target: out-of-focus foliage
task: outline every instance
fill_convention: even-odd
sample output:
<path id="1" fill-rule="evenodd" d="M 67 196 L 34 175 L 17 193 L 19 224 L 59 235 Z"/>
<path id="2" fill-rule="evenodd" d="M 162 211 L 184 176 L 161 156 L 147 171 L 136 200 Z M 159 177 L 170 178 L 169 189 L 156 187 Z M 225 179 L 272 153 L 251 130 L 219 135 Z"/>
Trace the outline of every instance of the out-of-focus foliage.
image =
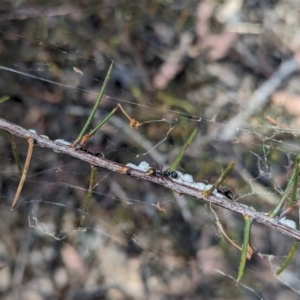
<path id="1" fill-rule="evenodd" d="M 179 170 L 193 175 L 195 180 L 215 181 L 232 158 L 238 163 L 225 184 L 236 189 L 240 200 L 262 211 L 271 211 L 284 188 L 295 155 L 298 151 L 298 137 L 264 120 L 265 113 L 293 130 L 299 122 L 299 73 L 288 79 L 269 98 L 268 103 L 242 125 L 234 139 L 226 143 L 217 138 L 217 132 L 248 105 L 251 95 L 276 72 L 281 62 L 293 56 L 299 57 L 299 22 L 300 4 L 296 1 L 162 1 L 33 1 L 2 1 L 0 9 L 0 67 L 0 94 L 11 98 L 0 104 L 0 117 L 50 137 L 74 141 L 83 125 L 98 94 L 111 61 L 115 66 L 104 97 L 95 118 L 95 126 L 120 102 L 130 117 L 145 123 L 137 130 L 130 130 L 125 116 L 117 112 L 90 141 L 89 148 L 103 152 L 108 159 L 125 164 L 144 160 L 170 166 L 191 132 L 197 127 L 199 133 L 182 160 Z M 90 166 L 43 149 L 35 149 L 25 185 L 20 199 L 21 205 L 11 213 L 9 209 L 20 177 L 7 136 L 1 133 L 0 142 L 1 252 L 0 295 L 5 299 L 67 299 L 257 299 L 256 292 L 264 299 L 286 299 L 287 287 L 292 281 L 283 288 L 274 274 L 292 241 L 257 224 L 252 224 L 251 244 L 262 253 L 273 254 L 276 259 L 254 257 L 247 267 L 242 282 L 254 291 L 236 285 L 230 276 L 236 277 L 240 253 L 222 238 L 210 208 L 195 199 L 183 198 L 154 185 L 99 169 L 89 212 L 85 220 L 86 231 L 76 231 L 89 183 Z M 243 220 L 227 211 L 215 209 L 228 235 L 241 245 L 243 232 Z M 26 142 L 16 139 L 22 163 L 26 156 Z M 299 295 L 288 291 L 291 300 Z M 287 273 L 298 268 L 296 262 Z M 296 274 L 290 277 L 298 284 Z M 228 276 L 222 276 L 217 269 Z"/>

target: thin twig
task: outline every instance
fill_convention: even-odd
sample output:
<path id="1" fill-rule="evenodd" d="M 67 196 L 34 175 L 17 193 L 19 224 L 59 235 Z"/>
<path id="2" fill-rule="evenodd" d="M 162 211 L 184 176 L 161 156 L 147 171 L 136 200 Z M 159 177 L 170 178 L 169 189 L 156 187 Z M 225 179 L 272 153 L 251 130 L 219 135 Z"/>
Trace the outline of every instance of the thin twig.
<path id="1" fill-rule="evenodd" d="M 26 159 L 23 170 L 22 174 L 17 190 L 14 198 L 12 203 L 11 210 L 13 210 L 16 204 L 23 187 L 24 183 L 25 183 L 28 170 L 29 166 L 33 151 L 34 145 L 34 138 L 30 137 L 28 139 L 28 150 Z"/>
<path id="2" fill-rule="evenodd" d="M 20 176 L 22 176 L 22 167 L 19 155 L 14 138 L 12 134 L 10 133 L 8 133 L 8 135 L 11 145 L 13 153 L 14 159 L 17 165 Z"/>
<path id="3" fill-rule="evenodd" d="M 197 128 L 195 128 L 188 138 L 181 150 L 175 159 L 170 168 L 171 172 L 172 171 L 176 170 L 186 150 L 191 144 L 195 137 L 197 133 Z"/>
<path id="4" fill-rule="evenodd" d="M 254 208 L 232 201 L 228 201 L 228 199 L 214 196 L 204 197 L 203 190 L 198 189 L 185 184 L 176 182 L 169 179 L 156 176 L 149 176 L 144 172 L 124 166 L 124 165 L 91 155 L 82 151 L 77 151 L 72 147 L 55 142 L 31 132 L 19 126 L 0 118 L 0 129 L 7 131 L 18 137 L 25 139 L 33 138 L 35 142 L 35 146 L 47 148 L 59 153 L 68 155 L 92 165 L 110 170 L 110 171 L 140 179 L 158 184 L 174 191 L 180 194 L 185 194 L 224 208 L 242 215 L 247 215 L 254 221 L 258 222 L 275 229 L 281 232 L 287 236 L 291 237 L 300 241 L 300 231 L 282 224 L 274 218 L 269 217 L 267 213 L 258 212 Z"/>
<path id="5" fill-rule="evenodd" d="M 94 184 L 97 172 L 97 168 L 91 165 L 91 169 L 90 182 L 88 192 L 86 196 L 84 201 L 82 214 L 80 219 L 79 228 L 82 228 L 84 224 L 86 213 L 88 209 L 93 191 L 94 187 Z"/>

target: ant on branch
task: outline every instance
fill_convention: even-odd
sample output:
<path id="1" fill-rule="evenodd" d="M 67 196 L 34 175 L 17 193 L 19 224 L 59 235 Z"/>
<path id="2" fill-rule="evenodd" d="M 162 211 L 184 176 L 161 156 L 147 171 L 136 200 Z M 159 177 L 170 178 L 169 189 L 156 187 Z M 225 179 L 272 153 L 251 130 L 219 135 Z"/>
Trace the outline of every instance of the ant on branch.
<path id="1" fill-rule="evenodd" d="M 150 167 L 146 172 L 147 175 L 150 175 L 155 176 L 155 175 L 163 177 L 170 177 L 174 179 L 178 178 L 178 173 L 175 171 L 171 171 L 169 168 L 164 171 L 162 171 L 163 166 L 162 165 L 154 164 L 154 167 Z"/>
<path id="2" fill-rule="evenodd" d="M 225 186 L 220 186 L 220 185 L 216 187 L 217 192 L 225 197 L 230 200 L 236 200 L 238 195 L 234 188 Z M 211 184 L 210 180 L 210 176 L 209 178 L 206 182 L 210 184 Z"/>
<path id="3" fill-rule="evenodd" d="M 218 186 L 217 189 L 218 193 L 222 194 L 222 195 L 231 200 L 235 200 L 237 196 L 236 191 L 232 188 L 225 186 Z"/>
<path id="4" fill-rule="evenodd" d="M 75 147 L 75 150 L 80 150 L 94 156 L 101 158 L 105 158 L 103 153 L 99 151 L 95 152 L 93 152 L 90 150 L 84 145 L 77 145 L 79 146 Z"/>

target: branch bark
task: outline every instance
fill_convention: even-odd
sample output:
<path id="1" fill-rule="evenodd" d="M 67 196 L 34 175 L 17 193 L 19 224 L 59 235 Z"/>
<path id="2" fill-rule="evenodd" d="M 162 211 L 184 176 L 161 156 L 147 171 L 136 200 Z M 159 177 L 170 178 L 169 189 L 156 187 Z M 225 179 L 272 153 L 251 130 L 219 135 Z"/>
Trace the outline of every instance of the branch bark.
<path id="1" fill-rule="evenodd" d="M 184 184 L 173 181 L 167 178 L 162 178 L 154 176 L 148 175 L 144 172 L 130 168 L 124 165 L 116 163 L 112 161 L 94 156 L 90 154 L 56 142 L 44 137 L 31 132 L 19 126 L 0 118 L 0 129 L 7 131 L 14 135 L 27 140 L 31 138 L 34 139 L 35 146 L 47 148 L 59 153 L 68 155 L 97 167 L 103 168 L 115 172 L 131 177 L 148 181 L 161 185 L 178 193 L 188 195 L 207 202 L 224 208 L 244 216 L 246 215 L 254 221 L 258 222 L 275 229 L 286 235 L 299 241 L 300 241 L 300 231 L 282 224 L 276 219 L 269 217 L 266 213 L 258 212 L 254 208 L 223 198 L 216 197 L 212 195 L 204 198 L 203 191 Z"/>

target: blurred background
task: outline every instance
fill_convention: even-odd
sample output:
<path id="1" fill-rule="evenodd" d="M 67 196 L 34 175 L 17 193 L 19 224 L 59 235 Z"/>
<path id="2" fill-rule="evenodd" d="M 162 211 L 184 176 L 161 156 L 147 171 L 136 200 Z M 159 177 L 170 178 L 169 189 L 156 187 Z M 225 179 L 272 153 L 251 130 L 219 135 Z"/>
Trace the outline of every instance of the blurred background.
<path id="1" fill-rule="evenodd" d="M 93 122 L 93 127 L 120 103 L 126 114 L 144 124 L 137 130 L 130 128 L 128 120 L 119 109 L 89 142 L 90 151 L 102 151 L 107 159 L 123 164 L 144 162 L 161 164 L 164 170 L 169 167 L 192 131 L 198 127 L 197 137 L 186 153 L 178 170 L 192 175 L 195 181 L 215 181 L 232 159 L 237 164 L 224 183 L 237 192 L 237 201 L 264 212 L 272 210 L 282 194 L 299 150 L 300 99 L 299 94 L 300 1 L 279 1 L 233 0 L 224 1 L 166 0 L 136 1 L 125 0 L 97 1 L 4 1 L 0 8 L 0 97 L 9 96 L 0 106 L 0 117 L 55 140 L 59 138 L 72 142 L 76 139 L 97 97 L 110 64 L 114 60 L 114 69 L 102 101 Z M 216 220 L 217 215 L 227 235 L 241 246 L 243 235 L 243 219 L 237 215 L 193 198 L 180 196 L 160 186 L 99 169 L 84 228 L 77 229 L 90 179 L 90 166 L 70 157 L 35 147 L 26 182 L 15 211 L 10 208 L 20 177 L 7 134 L 0 131 L 0 198 L 1 202 L 0 273 L 0 299 L 218 299 L 299 299 L 299 261 L 297 253 L 288 268 L 279 277 L 274 274 L 292 245 L 292 240 L 256 222 L 252 225 L 251 244 L 258 251 L 248 263 L 241 285 L 235 282 L 240 253 L 222 234 Z M 16 138 L 17 146 L 23 165 L 27 154 L 27 142 Z M 298 211 L 293 211 L 289 217 L 298 222 Z"/>

